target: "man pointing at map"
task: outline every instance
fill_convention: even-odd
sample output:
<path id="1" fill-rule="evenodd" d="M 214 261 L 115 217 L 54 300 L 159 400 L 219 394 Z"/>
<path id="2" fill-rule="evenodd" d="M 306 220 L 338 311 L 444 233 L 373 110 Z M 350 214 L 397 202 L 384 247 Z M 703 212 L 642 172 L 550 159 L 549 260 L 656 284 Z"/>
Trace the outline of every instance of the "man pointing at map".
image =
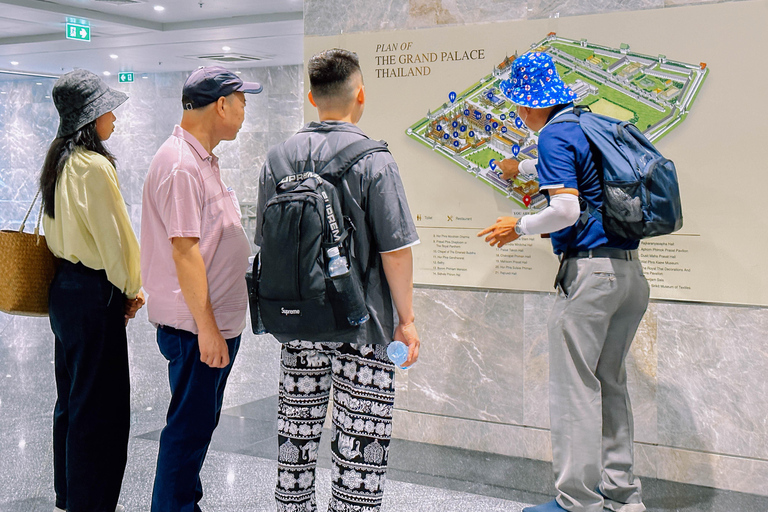
<path id="1" fill-rule="evenodd" d="M 550 366 L 550 408 L 552 451 L 557 493 L 555 500 L 541 505 L 525 508 L 523 512 L 604 512 L 644 512 L 640 480 L 633 475 L 633 418 L 628 392 L 624 360 L 649 301 L 649 288 L 638 259 L 638 241 L 616 239 L 606 234 L 601 223 L 591 215 L 581 216 L 580 198 L 596 210 L 602 205 L 603 194 L 591 147 L 578 122 L 552 122 L 572 110 L 575 95 L 562 81 L 549 54 L 531 51 L 514 60 L 510 79 L 501 83 L 502 92 L 517 105 L 517 115 L 530 130 L 539 132 L 537 167 L 541 191 L 547 194 L 548 206 L 538 213 L 520 218 L 503 217 L 480 233 L 490 245 L 500 247 L 524 235 L 550 233 L 553 247 L 561 262 L 555 282 L 558 292 L 548 323 Z M 499 165 L 507 178 L 519 171 L 514 163 L 505 160 Z"/>

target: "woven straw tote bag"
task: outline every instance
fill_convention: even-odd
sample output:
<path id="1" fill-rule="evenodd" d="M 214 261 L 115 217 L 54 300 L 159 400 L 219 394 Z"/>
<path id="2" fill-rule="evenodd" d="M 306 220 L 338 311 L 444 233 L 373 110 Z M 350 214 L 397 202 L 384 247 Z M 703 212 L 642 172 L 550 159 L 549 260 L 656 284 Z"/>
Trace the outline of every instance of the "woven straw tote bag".
<path id="1" fill-rule="evenodd" d="M 0 273 L 4 274 L 0 282 L 0 311 L 13 314 L 36 316 L 47 316 L 49 288 L 53 279 L 58 261 L 48 248 L 44 236 L 39 234 L 39 230 L 42 213 L 42 203 L 34 233 L 25 233 L 24 228 L 31 211 L 40 193 L 39 189 L 18 230 L 0 230 Z"/>

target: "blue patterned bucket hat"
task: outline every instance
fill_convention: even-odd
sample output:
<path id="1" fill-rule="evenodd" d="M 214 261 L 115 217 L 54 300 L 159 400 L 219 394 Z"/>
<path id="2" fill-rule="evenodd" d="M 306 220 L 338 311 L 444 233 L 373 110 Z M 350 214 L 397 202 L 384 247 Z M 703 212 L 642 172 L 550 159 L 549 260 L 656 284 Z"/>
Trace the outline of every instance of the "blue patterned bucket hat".
<path id="1" fill-rule="evenodd" d="M 545 108 L 560 104 L 567 104 L 573 102 L 577 97 L 571 90 L 560 78 L 550 55 L 543 52 L 530 52 L 517 57 L 513 62 L 510 79 L 501 82 L 500 88 L 507 98 L 516 104 L 533 108 Z"/>

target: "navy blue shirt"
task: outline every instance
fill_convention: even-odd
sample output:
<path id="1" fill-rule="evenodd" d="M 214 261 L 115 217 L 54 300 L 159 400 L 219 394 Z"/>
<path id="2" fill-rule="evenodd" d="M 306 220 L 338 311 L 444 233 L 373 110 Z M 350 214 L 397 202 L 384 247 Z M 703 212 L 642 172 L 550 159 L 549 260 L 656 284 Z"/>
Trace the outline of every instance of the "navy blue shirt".
<path id="1" fill-rule="evenodd" d="M 577 189 L 581 198 L 594 208 L 602 207 L 602 190 L 591 147 L 578 122 L 562 122 L 547 125 L 540 132 L 538 143 L 538 170 L 540 185 L 543 192 L 548 189 L 565 188 Z M 559 254 L 569 251 L 583 251 L 605 246 L 624 249 L 637 249 L 640 241 L 620 239 L 607 236 L 601 223 L 591 215 L 588 215 L 586 224 L 582 229 L 580 220 L 574 225 L 550 234 L 555 254 Z M 550 121 L 561 112 L 574 106 L 570 104 L 552 113 Z"/>

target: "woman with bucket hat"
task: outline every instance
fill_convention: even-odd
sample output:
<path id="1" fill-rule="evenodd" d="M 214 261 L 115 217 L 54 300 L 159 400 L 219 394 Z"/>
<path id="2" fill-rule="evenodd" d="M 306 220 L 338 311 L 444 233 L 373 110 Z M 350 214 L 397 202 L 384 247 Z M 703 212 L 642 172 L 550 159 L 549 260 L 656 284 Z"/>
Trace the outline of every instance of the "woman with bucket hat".
<path id="1" fill-rule="evenodd" d="M 50 325 L 55 336 L 55 370 L 57 390 L 53 429 L 55 512 L 120 512 L 125 509 L 117 504 L 126 463 L 130 421 L 130 390 L 126 330 L 127 323 L 142 305 L 139 248 L 119 187 L 113 156 L 102 143 L 113 133 L 115 117 L 112 111 L 128 99 L 126 94 L 110 89 L 97 75 L 85 70 L 76 70 L 59 77 L 53 88 L 52 97 L 60 117 L 58 132 L 47 153 L 40 179 L 44 208 L 43 224 L 49 249 L 61 260 L 50 289 L 49 302 Z"/>
<path id="2" fill-rule="evenodd" d="M 522 512 L 644 512 L 640 480 L 633 474 L 633 418 L 627 386 L 625 359 L 649 301 L 649 288 L 638 259 L 638 240 L 617 239 L 606 233 L 601 222 L 591 215 L 581 220 L 580 199 L 597 211 L 603 201 L 600 170 L 596 167 L 594 151 L 578 122 L 567 122 L 561 117 L 571 113 L 576 96 L 559 77 L 552 59 L 547 53 L 534 51 L 518 57 L 513 63 L 511 77 L 501 83 L 502 92 L 517 105 L 517 114 L 530 130 L 539 132 L 537 165 L 541 190 L 548 195 L 548 206 L 540 212 L 520 218 L 502 217 L 493 225 L 479 233 L 492 245 L 500 247 L 524 235 L 549 233 L 554 251 L 562 262 L 555 281 L 558 292 L 548 323 L 550 376 L 549 397 L 553 462 L 557 495 L 551 502 L 526 508 Z"/>

